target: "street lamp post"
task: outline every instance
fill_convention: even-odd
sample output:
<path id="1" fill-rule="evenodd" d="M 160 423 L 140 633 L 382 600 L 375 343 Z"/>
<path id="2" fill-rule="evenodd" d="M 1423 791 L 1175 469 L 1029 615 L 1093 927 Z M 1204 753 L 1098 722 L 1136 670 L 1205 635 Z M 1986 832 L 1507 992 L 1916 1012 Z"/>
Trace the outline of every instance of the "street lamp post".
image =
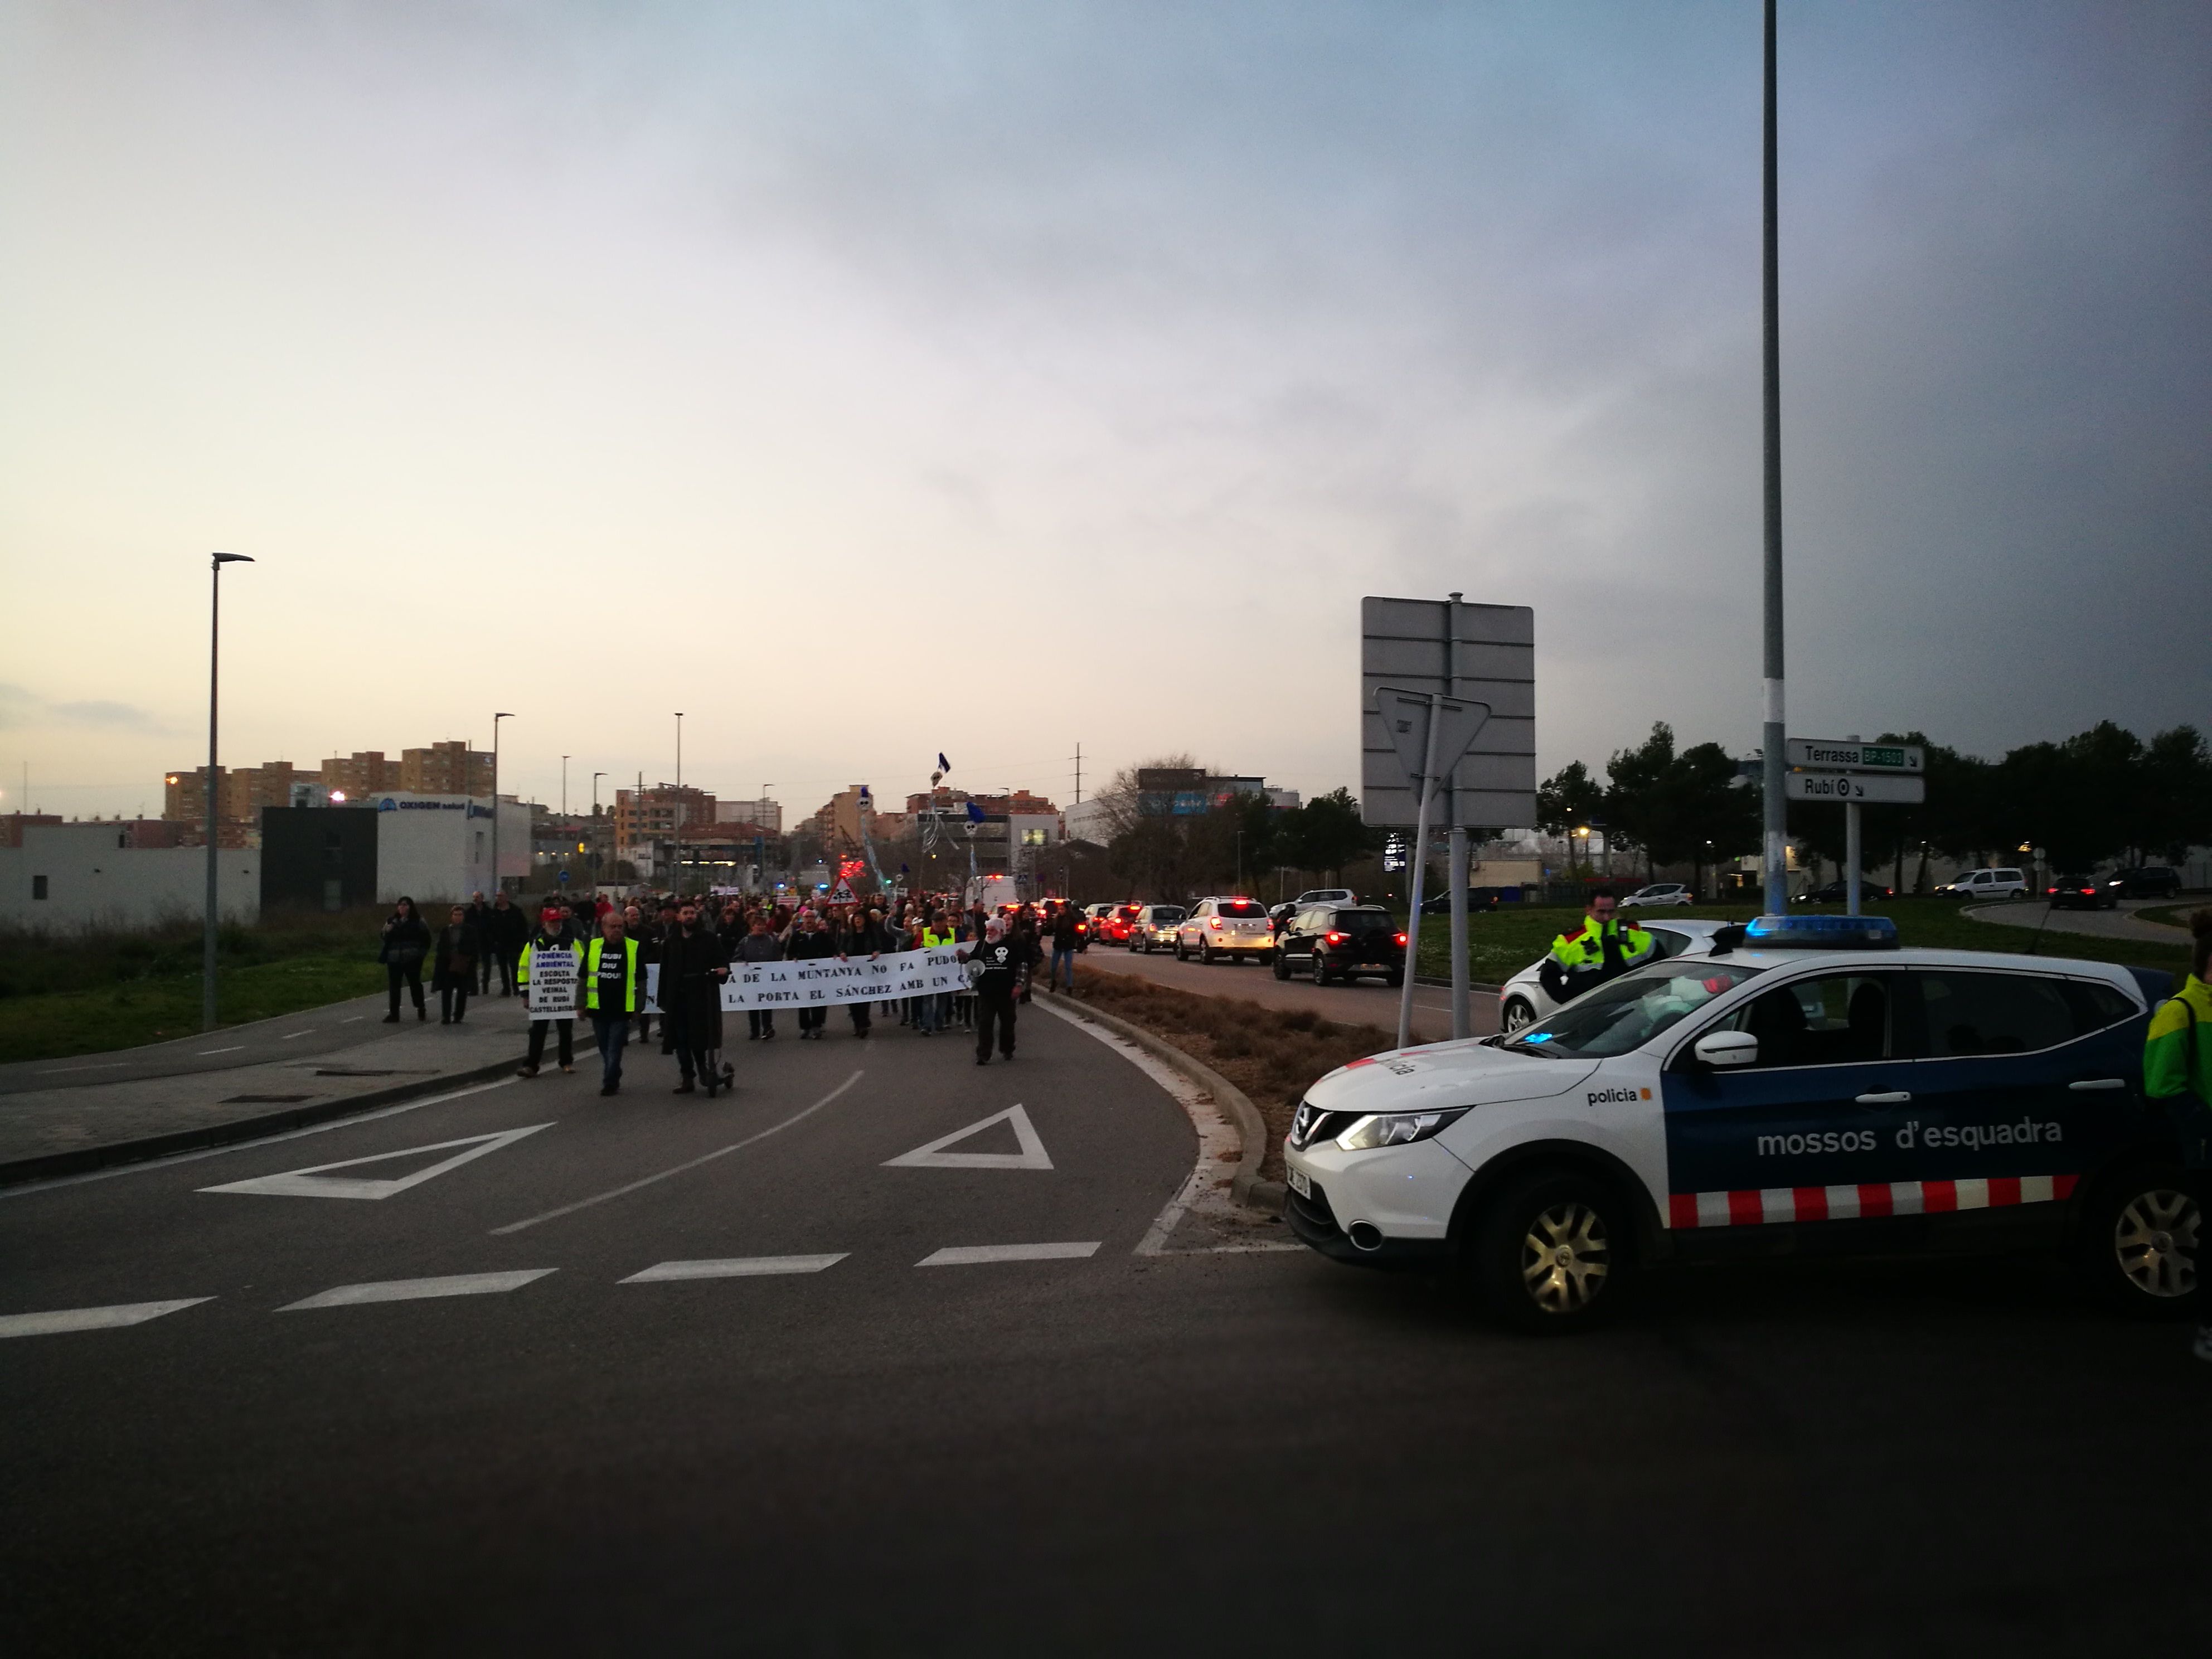
<path id="1" fill-rule="evenodd" d="M 1779 405 L 1776 14 L 1775 0 L 1766 0 L 1765 13 L 1763 174 L 1763 434 L 1765 507 L 1763 588 L 1763 879 L 1765 911 L 1778 915 L 1788 909 L 1786 803 L 1784 797 L 1786 750 L 1781 454 Z"/>
<path id="2" fill-rule="evenodd" d="M 501 888 L 500 844 L 499 760 L 500 751 L 500 721 L 514 716 L 512 713 L 500 712 L 495 714 L 492 788 L 492 884 L 495 897 Z"/>
<path id="3" fill-rule="evenodd" d="M 562 764 L 561 782 L 561 812 L 564 819 L 567 814 L 566 798 L 566 767 L 570 756 L 564 754 L 560 757 Z"/>
<path id="4" fill-rule="evenodd" d="M 684 826 L 684 805 L 682 797 L 683 784 L 681 742 L 683 711 L 675 711 L 676 728 L 676 800 L 673 805 L 672 820 L 674 830 L 673 860 L 674 889 L 679 899 L 681 896 L 682 830 Z"/>
<path id="5" fill-rule="evenodd" d="M 203 1030 L 212 1032 L 217 1025 L 216 969 L 219 921 L 218 867 L 217 698 L 218 684 L 220 573 L 224 563 L 255 562 L 249 556 L 216 551 L 211 555 L 210 657 L 209 728 L 209 757 L 205 777 L 206 890 L 204 949 Z"/>

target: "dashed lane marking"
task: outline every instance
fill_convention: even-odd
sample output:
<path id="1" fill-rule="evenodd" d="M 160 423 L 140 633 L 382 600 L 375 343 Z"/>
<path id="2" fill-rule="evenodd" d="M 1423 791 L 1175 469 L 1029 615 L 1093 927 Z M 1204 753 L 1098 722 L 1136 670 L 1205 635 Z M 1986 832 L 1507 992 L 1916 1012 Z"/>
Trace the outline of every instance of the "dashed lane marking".
<path id="1" fill-rule="evenodd" d="M 984 1264 L 1006 1261 L 1090 1258 L 1101 1247 L 1098 1241 L 1079 1243 L 1055 1243 L 942 1248 L 915 1264 L 918 1267 Z"/>
<path id="2" fill-rule="evenodd" d="M 454 1275 L 342 1285 L 281 1307 L 276 1311 L 292 1311 L 392 1302 L 510 1292 L 551 1273 L 556 1268 Z"/>
<path id="3" fill-rule="evenodd" d="M 210 1297 L 179 1299 L 0 1316 L 0 1339 L 42 1335 L 125 1327 L 138 1324 L 209 1301 Z"/>
<path id="4" fill-rule="evenodd" d="M 33 1074 L 40 1076 L 61 1075 L 103 1069 L 121 1069 L 131 1062 L 104 1062 L 42 1070 Z"/>
<path id="5" fill-rule="evenodd" d="M 818 1273 L 847 1258 L 848 1252 L 830 1254 L 663 1261 L 617 1282 L 624 1284 L 665 1282 L 708 1279 Z"/>
<path id="6" fill-rule="evenodd" d="M 307 1028 L 285 1035 L 279 1041 L 290 1041 L 312 1034 L 319 1028 Z"/>
<path id="7" fill-rule="evenodd" d="M 227 1053 L 241 1051 L 245 1045 L 233 1045 L 206 1051 L 198 1051 L 197 1057 L 207 1057 Z"/>
<path id="8" fill-rule="evenodd" d="M 627 1194 L 704 1165 L 792 1127 L 834 1102 L 860 1080 L 866 1073 L 856 1069 L 845 1081 L 820 1099 L 799 1112 L 744 1139 L 678 1165 L 525 1219 L 490 1230 L 492 1236 L 507 1236 Z"/>

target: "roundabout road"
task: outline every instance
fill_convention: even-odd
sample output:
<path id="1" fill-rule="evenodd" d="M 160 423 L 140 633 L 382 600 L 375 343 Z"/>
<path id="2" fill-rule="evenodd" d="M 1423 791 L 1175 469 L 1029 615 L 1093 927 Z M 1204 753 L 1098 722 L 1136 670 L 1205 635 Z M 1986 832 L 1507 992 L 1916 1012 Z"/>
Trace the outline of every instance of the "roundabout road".
<path id="1" fill-rule="evenodd" d="M 1306 976 L 1278 981 L 1270 966 L 1226 961 L 1208 966 L 1195 961 L 1179 962 L 1170 953 L 1146 954 L 1109 946 L 1094 946 L 1077 958 L 1081 963 L 1107 972 L 1132 975 L 1200 994 L 1253 1001 L 1268 1008 L 1310 1008 L 1337 1022 L 1372 1024 L 1395 1036 L 1401 992 L 1376 978 L 1318 988 Z M 1450 1036 L 1449 992 L 1439 987 L 1415 986 L 1413 1029 L 1417 1041 L 1441 1041 Z M 1494 988 L 1479 988 L 1470 994 L 1472 1035 L 1486 1036 L 1497 1030 L 1498 1000 Z"/>

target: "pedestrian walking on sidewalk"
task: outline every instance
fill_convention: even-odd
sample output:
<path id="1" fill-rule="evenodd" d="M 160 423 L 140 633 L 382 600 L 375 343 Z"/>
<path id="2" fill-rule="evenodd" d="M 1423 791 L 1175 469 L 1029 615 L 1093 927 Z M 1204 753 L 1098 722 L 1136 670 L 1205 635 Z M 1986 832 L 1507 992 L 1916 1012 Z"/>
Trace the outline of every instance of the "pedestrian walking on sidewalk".
<path id="1" fill-rule="evenodd" d="M 478 994 L 489 994 L 495 969 L 494 953 L 491 942 L 493 938 L 492 908 L 482 891 L 474 892 L 465 918 L 476 933 L 478 949 L 476 969 L 477 982 L 475 988 Z"/>
<path id="2" fill-rule="evenodd" d="M 599 936 L 591 942 L 585 965 L 586 1007 L 592 1024 L 602 1063 L 602 1097 L 617 1094 L 623 1073 L 623 1058 L 631 1022 L 643 1000 L 645 980 L 640 941 L 628 936 L 624 914 L 610 908 L 599 919 Z"/>
<path id="3" fill-rule="evenodd" d="M 400 993 L 403 981 L 409 988 L 419 1021 L 427 1018 L 421 970 L 433 944 L 429 930 L 417 914 L 412 897 L 402 896 L 397 902 L 393 915 L 382 925 L 379 960 L 386 966 L 390 1009 L 383 1023 L 398 1023 L 400 1017 Z"/>
<path id="4" fill-rule="evenodd" d="M 457 905 L 452 907 L 449 922 L 438 934 L 433 957 L 434 983 L 440 995 L 442 1025 L 460 1023 L 464 1018 L 469 997 L 477 982 L 478 967 L 483 955 L 480 936 L 468 908 Z"/>
<path id="5" fill-rule="evenodd" d="M 489 915 L 486 946 L 500 982 L 500 994 L 503 997 L 516 994 L 516 971 L 520 952 L 530 936 L 530 920 L 503 890 L 497 892 Z"/>
<path id="6" fill-rule="evenodd" d="M 723 1018 L 719 993 L 729 973 L 727 955 L 711 927 L 702 919 L 696 906 L 688 901 L 678 908 L 676 930 L 663 941 L 659 979 L 665 1043 L 673 1048 L 682 1079 L 674 1093 L 692 1093 L 696 1075 L 710 1098 L 728 1080 L 720 1056 Z"/>
<path id="7" fill-rule="evenodd" d="M 527 995 L 532 959 L 540 951 L 565 951 L 580 959 L 584 945 L 570 933 L 561 906 L 549 903 L 541 910 L 539 928 L 522 946 L 514 978 L 519 994 Z M 534 1017 L 531 1019 L 526 1060 L 518 1074 L 525 1079 L 535 1077 L 541 1067 L 549 1024 L 557 1029 L 557 1060 L 562 1073 L 574 1073 L 574 1007 L 567 1017 L 550 1015 Z M 578 975 L 577 1001 L 583 1000 L 581 973 Z"/>
<path id="8" fill-rule="evenodd" d="M 733 961 L 743 965 L 781 960 L 785 950 L 769 927 L 769 917 L 757 910 L 751 915 L 750 931 L 736 945 Z M 748 1009 L 749 1040 L 772 1040 L 775 1035 L 773 1007 Z"/>
<path id="9" fill-rule="evenodd" d="M 995 1026 L 999 1050 L 1005 1060 L 1011 1060 L 1015 1052 L 1016 992 L 1021 962 L 1020 946 L 995 916 L 985 922 L 983 941 L 962 950 L 962 958 L 970 963 L 976 994 L 976 1065 L 987 1065 L 990 1061 Z"/>

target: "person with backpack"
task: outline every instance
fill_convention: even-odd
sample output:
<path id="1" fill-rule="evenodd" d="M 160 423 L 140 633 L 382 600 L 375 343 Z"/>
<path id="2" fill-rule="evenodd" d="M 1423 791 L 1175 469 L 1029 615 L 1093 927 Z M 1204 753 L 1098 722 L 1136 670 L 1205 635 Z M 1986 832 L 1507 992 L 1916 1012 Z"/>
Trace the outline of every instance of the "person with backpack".
<path id="1" fill-rule="evenodd" d="M 2212 1168 L 2212 908 L 2197 910 L 2191 917 L 2191 969 L 2179 993 L 2157 1005 L 2148 1026 L 2144 1060 L 2146 1096 L 2166 1105 L 2175 1121 L 2185 1166 L 2193 1172 Z M 2194 1350 L 2197 1358 L 2212 1361 L 2212 1322 L 2199 1326 Z M 2194 1196 L 2203 1205 L 2202 1182 Z"/>
<path id="2" fill-rule="evenodd" d="M 420 969 L 433 945 L 429 929 L 418 915 L 412 898 L 402 896 L 396 902 L 394 912 L 382 926 L 379 961 L 387 967 L 389 1011 L 383 1023 L 398 1023 L 400 1017 L 400 995 L 403 981 L 408 986 L 419 1021 L 428 1018 Z"/>

